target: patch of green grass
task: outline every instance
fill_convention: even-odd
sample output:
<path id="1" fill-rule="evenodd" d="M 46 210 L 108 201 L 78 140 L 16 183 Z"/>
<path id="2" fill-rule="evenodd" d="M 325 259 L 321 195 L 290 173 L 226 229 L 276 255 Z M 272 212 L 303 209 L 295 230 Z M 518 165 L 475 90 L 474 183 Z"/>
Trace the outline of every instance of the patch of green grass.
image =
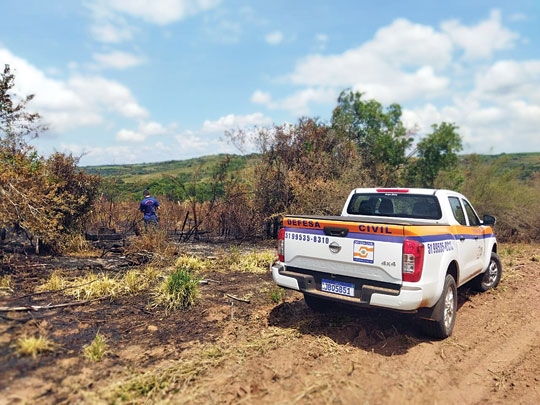
<path id="1" fill-rule="evenodd" d="M 33 336 L 24 336 L 17 339 L 15 343 L 15 350 L 18 355 L 23 356 L 30 356 L 35 359 L 40 354 L 46 352 L 50 352 L 54 351 L 55 345 L 52 341 L 45 337 L 41 335 L 37 337 Z"/>
<path id="2" fill-rule="evenodd" d="M 286 296 L 286 292 L 283 288 L 276 286 L 274 286 L 269 292 L 269 296 L 272 302 L 276 304 L 283 302 Z"/>
<path id="3" fill-rule="evenodd" d="M 184 268 L 178 268 L 171 274 L 159 285 L 155 294 L 155 298 L 152 306 L 156 307 L 161 306 L 165 307 L 165 311 L 169 311 L 175 309 L 184 309 L 194 305 L 200 294 L 200 289 L 199 285 L 200 277 L 196 276 L 193 272 Z"/>
<path id="4" fill-rule="evenodd" d="M 98 362 L 102 360 L 104 356 L 108 353 L 108 346 L 106 337 L 98 332 L 90 344 L 85 346 L 83 349 L 83 353 L 86 358 L 95 362 Z"/>

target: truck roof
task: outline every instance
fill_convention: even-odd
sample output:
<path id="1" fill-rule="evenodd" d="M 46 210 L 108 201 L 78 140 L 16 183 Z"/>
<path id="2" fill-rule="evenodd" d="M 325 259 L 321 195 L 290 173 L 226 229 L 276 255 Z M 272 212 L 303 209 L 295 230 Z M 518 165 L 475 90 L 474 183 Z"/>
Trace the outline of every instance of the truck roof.
<path id="1" fill-rule="evenodd" d="M 374 193 L 397 194 L 406 193 L 410 194 L 431 195 L 450 195 L 463 196 L 459 193 L 451 190 L 443 189 L 419 188 L 390 187 L 384 187 L 364 188 L 355 188 L 351 193 Z"/>

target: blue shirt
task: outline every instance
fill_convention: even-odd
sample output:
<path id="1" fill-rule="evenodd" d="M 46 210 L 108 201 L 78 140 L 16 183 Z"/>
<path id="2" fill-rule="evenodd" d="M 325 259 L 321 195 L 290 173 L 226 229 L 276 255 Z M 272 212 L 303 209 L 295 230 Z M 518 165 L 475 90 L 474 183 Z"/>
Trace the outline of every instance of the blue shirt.
<path id="1" fill-rule="evenodd" d="M 159 203 L 157 199 L 149 196 L 150 197 L 146 197 L 141 201 L 140 205 L 139 210 L 144 213 L 144 219 L 147 220 L 157 219 L 157 216 L 156 211 L 159 206 Z"/>

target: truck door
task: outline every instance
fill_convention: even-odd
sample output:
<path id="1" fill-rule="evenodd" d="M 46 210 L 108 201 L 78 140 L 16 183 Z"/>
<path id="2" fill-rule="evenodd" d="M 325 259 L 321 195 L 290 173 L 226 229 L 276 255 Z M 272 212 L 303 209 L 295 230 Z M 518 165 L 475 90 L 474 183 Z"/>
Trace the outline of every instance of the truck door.
<path id="1" fill-rule="evenodd" d="M 484 251 L 485 247 L 484 230 L 480 220 L 476 214 L 471 204 L 467 200 L 463 199 L 462 201 L 465 211 L 469 228 L 474 240 L 475 244 L 475 254 L 474 261 L 475 265 L 472 269 L 473 273 L 479 273 L 482 269 L 483 265 Z"/>
<path id="2" fill-rule="evenodd" d="M 449 197 L 449 201 L 455 218 L 459 224 L 457 228 L 456 236 L 460 259 L 461 267 L 461 280 L 459 280 L 459 285 L 464 280 L 468 280 L 482 269 L 483 241 L 483 231 L 480 226 L 480 222 L 476 216 L 476 221 L 468 216 L 470 210 L 474 215 L 474 212 L 469 203 L 457 197 Z"/>

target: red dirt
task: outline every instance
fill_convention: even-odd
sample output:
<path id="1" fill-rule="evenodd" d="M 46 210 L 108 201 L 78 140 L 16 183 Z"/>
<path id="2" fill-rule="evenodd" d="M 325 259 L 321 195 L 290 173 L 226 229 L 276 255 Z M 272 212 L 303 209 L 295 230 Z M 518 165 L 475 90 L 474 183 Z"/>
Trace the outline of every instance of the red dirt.
<path id="1" fill-rule="evenodd" d="M 203 276 L 220 282 L 201 286 L 202 296 L 193 309 L 168 313 L 148 309 L 149 295 L 141 295 L 94 302 L 85 305 L 38 311 L 0 313 L 0 404 L 32 403 L 54 404 L 63 403 L 211 403 L 284 404 L 289 403 L 324 404 L 377 403 L 446 404 L 535 404 L 540 402 L 540 245 L 501 245 L 504 276 L 498 288 L 483 294 L 474 293 L 466 285 L 459 290 L 460 306 L 453 336 L 440 342 L 426 339 L 411 316 L 376 310 L 337 311 L 318 315 L 308 309 L 299 293 L 288 292 L 283 302 L 276 304 L 268 297 L 273 286 L 270 273 L 260 274 L 208 271 Z M 77 259 L 30 256 L 22 260 L 11 260 L 1 271 L 12 274 L 14 293 L 0 297 L 0 306 L 41 305 L 69 301 L 60 294 L 44 294 L 15 299 L 34 292 L 36 286 L 48 277 L 51 270 L 61 266 L 77 274 L 97 267 L 96 259 Z M 17 356 L 12 345 L 19 336 L 45 334 L 58 345 L 56 349 L 35 359 Z M 99 332 L 106 336 L 112 351 L 102 362 L 92 362 L 83 358 L 80 350 Z M 124 271 L 111 259 L 99 262 L 104 271 Z M 249 298 L 249 303 L 231 299 L 230 295 Z"/>

